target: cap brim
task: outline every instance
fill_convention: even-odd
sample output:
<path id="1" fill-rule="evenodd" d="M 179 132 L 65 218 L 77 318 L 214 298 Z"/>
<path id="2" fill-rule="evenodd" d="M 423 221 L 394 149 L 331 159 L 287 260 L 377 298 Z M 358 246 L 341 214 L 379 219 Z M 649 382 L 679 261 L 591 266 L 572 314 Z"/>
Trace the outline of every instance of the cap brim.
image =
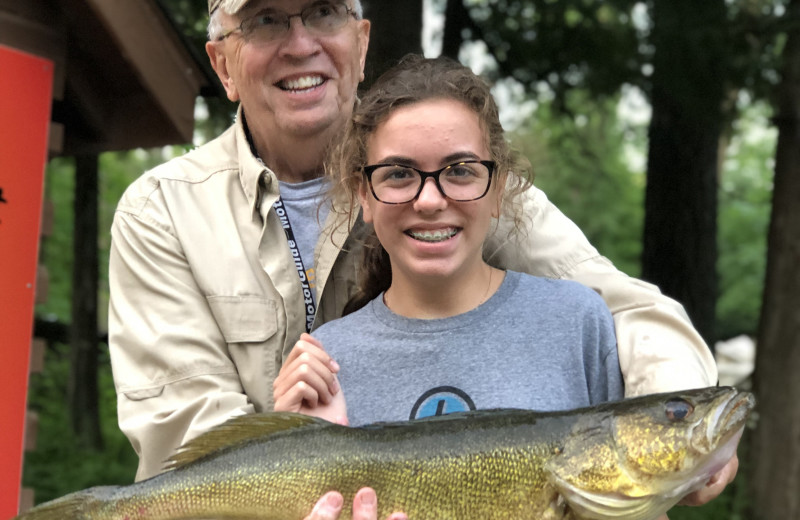
<path id="1" fill-rule="evenodd" d="M 220 0 L 214 3 L 217 5 L 210 7 L 209 14 L 212 14 L 216 9 L 220 8 L 228 14 L 235 14 L 243 8 L 248 1 L 249 0 Z"/>

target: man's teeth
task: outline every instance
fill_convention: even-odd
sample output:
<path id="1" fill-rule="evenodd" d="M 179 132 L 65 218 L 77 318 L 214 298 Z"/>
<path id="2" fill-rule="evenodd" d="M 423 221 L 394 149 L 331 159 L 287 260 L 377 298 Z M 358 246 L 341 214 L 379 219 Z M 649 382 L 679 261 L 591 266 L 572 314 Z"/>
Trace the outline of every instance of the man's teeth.
<path id="1" fill-rule="evenodd" d="M 286 80 L 281 83 L 281 87 L 286 90 L 291 90 L 293 91 L 307 89 L 315 87 L 323 83 L 323 79 L 318 76 L 308 76 L 290 80 Z"/>
<path id="2" fill-rule="evenodd" d="M 438 242 L 446 240 L 457 234 L 457 230 L 453 228 L 431 231 L 409 231 L 409 235 L 415 239 L 428 242 Z"/>

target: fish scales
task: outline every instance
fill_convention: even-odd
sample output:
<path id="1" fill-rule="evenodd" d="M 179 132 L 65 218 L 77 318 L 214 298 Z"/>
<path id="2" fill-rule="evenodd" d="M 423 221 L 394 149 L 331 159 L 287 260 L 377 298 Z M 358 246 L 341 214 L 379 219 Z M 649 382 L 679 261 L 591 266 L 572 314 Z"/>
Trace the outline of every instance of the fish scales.
<path id="1" fill-rule="evenodd" d="M 80 519 L 98 520 L 235 519 L 301 520 L 318 498 L 327 491 L 338 490 L 346 497 L 342 519 L 351 517 L 349 508 L 356 490 L 371 485 L 378 493 L 380 519 L 394 511 L 404 511 L 415 520 L 530 519 L 549 520 L 610 519 L 651 520 L 658 517 L 688 492 L 699 487 L 730 458 L 753 402 L 752 395 L 723 388 L 708 389 L 643 397 L 574 411 L 545 413 L 516 410 L 478 411 L 412 422 L 377 424 L 361 428 L 349 428 L 294 414 L 268 414 L 240 417 L 191 442 L 175 458 L 174 468 L 154 478 L 127 486 L 99 488 L 76 493 L 37 507 L 17 518 L 21 520 Z"/>
<path id="2" fill-rule="evenodd" d="M 280 512 L 274 516 L 251 516 L 255 518 L 301 519 L 319 496 L 333 488 L 350 497 L 361 487 L 369 485 L 379 493 L 381 509 L 385 511 L 404 510 L 413 518 L 508 518 L 508 509 L 498 512 L 494 503 L 504 501 L 507 508 L 528 509 L 536 493 L 544 489 L 546 483 L 542 463 L 554 442 L 531 444 L 524 431 L 514 431 L 507 420 L 499 424 L 488 417 L 472 421 L 432 421 L 427 428 L 405 430 L 397 426 L 388 449 L 381 449 L 388 441 L 374 436 L 375 429 L 328 428 L 323 436 L 314 430 L 273 439 L 268 446 L 254 442 L 239 448 L 232 458 L 223 454 L 206 460 L 201 471 L 186 472 L 182 481 L 171 481 L 168 488 L 156 479 L 150 481 L 152 489 L 135 491 L 129 499 L 119 500 L 114 506 L 114 515 L 133 515 L 147 506 L 148 515 L 175 514 L 170 505 L 179 502 L 194 504 L 197 510 L 184 513 L 190 515 L 209 509 L 211 503 L 228 498 L 224 514 L 257 515 L 267 511 Z M 142 496 L 163 496 L 157 503 L 140 500 Z M 567 423 L 563 421 L 553 437 L 566 432 Z M 531 428 L 530 421 L 514 428 Z"/>

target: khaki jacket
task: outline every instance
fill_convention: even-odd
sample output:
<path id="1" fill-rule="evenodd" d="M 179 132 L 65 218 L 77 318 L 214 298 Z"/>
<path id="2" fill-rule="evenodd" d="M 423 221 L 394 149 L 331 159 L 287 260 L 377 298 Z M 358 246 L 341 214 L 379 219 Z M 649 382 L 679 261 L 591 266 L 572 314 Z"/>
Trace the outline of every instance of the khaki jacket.
<path id="1" fill-rule="evenodd" d="M 109 333 L 111 361 L 118 398 L 119 424 L 140 457 L 137 480 L 160 473 L 164 462 L 179 445 L 235 415 L 272 410 L 272 384 L 285 357 L 304 330 L 305 310 L 299 278 L 282 228 L 272 206 L 278 195 L 278 178 L 251 153 L 240 118 L 217 139 L 144 174 L 128 188 L 119 203 L 111 230 Z M 656 287 L 626 276 L 598 254 L 575 225 L 559 212 L 539 189 L 531 188 L 526 195 L 525 212 L 531 226 L 527 233 L 509 238 L 509 222 L 501 221 L 486 245 L 486 256 L 492 265 L 542 276 L 574 279 L 599 291 L 611 308 L 617 328 L 619 355 L 627 396 L 715 384 L 717 376 L 714 360 L 680 305 L 660 294 Z M 346 225 L 334 227 L 332 211 L 315 253 L 318 310 L 314 326 L 336 318 L 353 292 L 363 223 L 358 221 L 349 236 Z"/>

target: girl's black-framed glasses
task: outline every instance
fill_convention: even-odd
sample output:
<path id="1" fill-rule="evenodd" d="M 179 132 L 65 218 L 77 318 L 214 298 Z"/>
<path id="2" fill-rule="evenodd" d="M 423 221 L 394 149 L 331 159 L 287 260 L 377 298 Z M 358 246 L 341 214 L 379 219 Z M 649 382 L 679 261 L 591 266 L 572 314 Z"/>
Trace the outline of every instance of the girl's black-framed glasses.
<path id="1" fill-rule="evenodd" d="M 427 172 L 407 165 L 393 164 L 379 164 L 364 166 L 362 170 L 368 182 L 371 191 L 376 200 L 386 204 L 402 204 L 416 200 L 421 192 L 427 178 L 432 178 L 441 194 L 452 201 L 463 202 L 478 200 L 486 195 L 490 189 L 492 175 L 496 167 L 496 162 L 488 160 L 469 160 L 450 164 L 436 171 Z"/>

